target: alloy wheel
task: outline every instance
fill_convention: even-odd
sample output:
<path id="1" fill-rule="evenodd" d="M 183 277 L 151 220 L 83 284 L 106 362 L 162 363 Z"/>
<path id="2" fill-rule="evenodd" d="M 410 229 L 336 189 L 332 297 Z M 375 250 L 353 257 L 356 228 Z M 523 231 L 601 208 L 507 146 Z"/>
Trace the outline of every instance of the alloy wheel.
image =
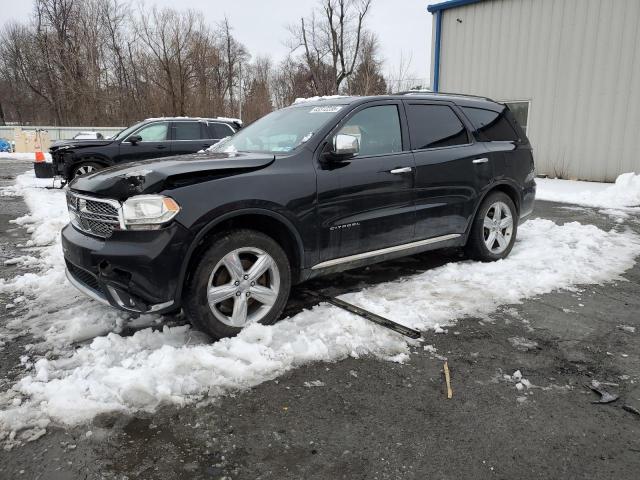
<path id="1" fill-rule="evenodd" d="M 483 230 L 483 236 L 485 244 L 491 253 L 498 255 L 504 252 L 509 247 L 513 232 L 513 217 L 508 205 L 501 201 L 492 204 L 487 211 L 484 219 Z"/>
<path id="2" fill-rule="evenodd" d="M 223 323 L 231 327 L 241 328 L 251 323 L 258 322 L 267 315 L 276 301 L 280 288 L 280 274 L 276 263 L 272 257 L 264 251 L 254 247 L 247 247 L 234 250 L 225 255 L 216 265 L 210 275 L 207 285 L 207 298 L 210 309 L 216 318 Z"/>
<path id="3" fill-rule="evenodd" d="M 76 176 L 80 176 L 95 172 L 97 169 L 92 165 L 82 165 L 76 169 Z"/>

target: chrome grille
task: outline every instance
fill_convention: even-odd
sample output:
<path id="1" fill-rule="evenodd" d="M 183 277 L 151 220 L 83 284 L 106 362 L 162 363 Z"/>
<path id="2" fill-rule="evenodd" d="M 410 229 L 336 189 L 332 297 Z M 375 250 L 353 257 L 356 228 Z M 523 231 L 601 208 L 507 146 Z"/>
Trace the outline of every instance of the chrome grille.
<path id="1" fill-rule="evenodd" d="M 67 195 L 67 204 L 72 224 L 77 228 L 84 232 L 104 238 L 110 237 L 113 231 L 120 228 L 120 224 L 119 213 L 120 205 L 118 201 L 107 199 L 102 199 L 80 195 L 68 190 Z"/>

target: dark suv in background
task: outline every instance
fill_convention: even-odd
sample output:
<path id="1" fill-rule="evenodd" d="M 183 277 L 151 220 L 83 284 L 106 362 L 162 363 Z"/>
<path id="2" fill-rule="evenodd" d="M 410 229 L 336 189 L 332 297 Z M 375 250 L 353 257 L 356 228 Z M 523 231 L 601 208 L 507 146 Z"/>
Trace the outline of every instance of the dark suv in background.
<path id="1" fill-rule="evenodd" d="M 106 304 L 132 312 L 166 312 L 182 308 L 196 325 L 216 338 L 233 335 L 252 322 L 271 324 L 277 320 L 287 301 L 291 285 L 321 275 L 441 247 L 462 247 L 473 260 L 490 261 L 506 258 L 515 243 L 518 225 L 533 211 L 535 193 L 534 164 L 530 143 L 506 106 L 487 99 L 443 94 L 346 97 L 296 104 L 263 117 L 206 152 L 119 166 L 77 178 L 69 185 L 67 198 L 71 221 L 62 231 L 62 242 L 69 281 L 84 293 Z"/>
<path id="2" fill-rule="evenodd" d="M 242 123 L 239 119 L 213 118 L 168 117 L 164 118 L 149 118 L 123 130 L 110 139 L 69 140 L 56 142 L 50 149 L 52 157 L 54 175 L 58 175 L 67 180 L 119 163 L 191 153 L 207 148 L 221 139 L 232 135 L 242 127 Z"/>

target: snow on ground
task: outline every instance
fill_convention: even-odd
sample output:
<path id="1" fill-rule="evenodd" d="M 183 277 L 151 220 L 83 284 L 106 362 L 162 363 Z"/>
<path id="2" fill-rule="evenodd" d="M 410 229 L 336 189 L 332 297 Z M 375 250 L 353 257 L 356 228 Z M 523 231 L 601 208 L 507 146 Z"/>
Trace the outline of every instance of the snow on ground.
<path id="1" fill-rule="evenodd" d="M 22 196 L 31 213 L 12 221 L 26 228 L 32 237 L 24 246 L 30 254 L 7 260 L 8 264 L 16 264 L 38 269 L 34 272 L 26 273 L 10 280 L 0 280 L 0 293 L 20 292 L 32 299 L 32 307 L 25 318 L 14 318 L 4 328 L 13 333 L 28 331 L 38 339 L 47 341 L 42 349 L 66 348 L 69 344 L 86 340 L 121 327 L 126 316 L 116 311 L 105 311 L 103 307 L 71 289 L 64 274 L 64 262 L 60 241 L 60 230 L 68 221 L 64 190 L 58 189 L 46 189 L 52 185 L 52 179 L 36 179 L 33 170 L 17 177 L 15 185 L 0 190 L 0 195 Z M 43 315 L 41 309 L 51 313 Z M 4 334 L 0 328 L 0 341 Z"/>
<path id="2" fill-rule="evenodd" d="M 29 298 L 28 313 L 12 320 L 0 333 L 0 343 L 17 330 L 29 332 L 35 340 L 21 360 L 26 372 L 9 391 L 0 393 L 0 439 L 7 447 L 38 437 L 50 423 L 73 424 L 89 421 L 98 413 L 150 411 L 165 403 L 180 405 L 202 401 L 259 384 L 306 363 L 370 355 L 393 361 L 407 361 L 413 341 L 324 303 L 271 326 L 252 325 L 236 337 L 209 344 L 202 334 L 185 326 L 141 329 L 131 336 L 118 335 L 127 320 L 127 315 L 85 298 L 66 283 L 58 231 L 67 220 L 63 192 L 37 188 L 32 173 L 20 176 L 11 194 L 22 194 L 32 213 L 16 221 L 32 231 L 32 246 L 39 246 L 39 270 L 0 283 L 0 292 Z M 487 316 L 498 307 L 557 289 L 617 280 L 624 271 L 631 267 L 640 251 L 640 236 L 621 229 L 607 232 L 590 225 L 571 223 L 560 226 L 548 220 L 538 219 L 527 222 L 520 228 L 518 241 L 508 259 L 493 263 L 457 262 L 341 297 L 410 326 L 425 330 L 451 325 L 462 316 Z M 158 316 L 145 316 L 135 321 L 143 327 L 160 323 Z M 78 347 L 78 340 L 91 341 Z M 27 256 L 23 263 L 35 262 Z"/>
<path id="3" fill-rule="evenodd" d="M 0 152 L 0 166 L 3 159 L 22 160 L 26 160 L 35 161 L 35 152 L 20 153 L 14 152 Z M 45 159 L 49 164 L 52 160 L 50 153 L 44 151 Z"/>
<path id="4" fill-rule="evenodd" d="M 536 179 L 537 186 L 536 199 L 544 200 L 610 209 L 621 209 L 627 207 L 640 207 L 640 174 L 626 173 L 617 177 L 615 184 L 554 179 Z"/>

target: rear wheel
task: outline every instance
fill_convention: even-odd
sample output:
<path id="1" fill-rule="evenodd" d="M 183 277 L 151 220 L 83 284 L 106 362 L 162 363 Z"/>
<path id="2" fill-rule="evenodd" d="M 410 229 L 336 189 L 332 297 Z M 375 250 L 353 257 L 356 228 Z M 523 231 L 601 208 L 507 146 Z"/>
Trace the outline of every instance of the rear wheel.
<path id="1" fill-rule="evenodd" d="M 75 166 L 73 170 L 73 178 L 93 173 L 99 170 L 104 167 L 102 165 L 96 162 L 88 161 L 84 161 Z"/>
<path id="2" fill-rule="evenodd" d="M 517 233 L 518 219 L 517 211 L 513 202 L 507 194 L 498 191 L 489 194 L 482 203 L 473 222 L 465 250 L 469 257 L 481 261 L 494 261 L 507 257 L 514 245 Z"/>
<path id="3" fill-rule="evenodd" d="M 193 324 L 216 339 L 233 336 L 252 323 L 272 324 L 277 321 L 287 302 L 291 285 L 291 274 L 289 261 L 283 249 L 271 238 L 259 232 L 251 230 L 235 230 L 216 237 L 210 247 L 204 253 L 187 287 L 184 305 L 185 311 Z"/>

